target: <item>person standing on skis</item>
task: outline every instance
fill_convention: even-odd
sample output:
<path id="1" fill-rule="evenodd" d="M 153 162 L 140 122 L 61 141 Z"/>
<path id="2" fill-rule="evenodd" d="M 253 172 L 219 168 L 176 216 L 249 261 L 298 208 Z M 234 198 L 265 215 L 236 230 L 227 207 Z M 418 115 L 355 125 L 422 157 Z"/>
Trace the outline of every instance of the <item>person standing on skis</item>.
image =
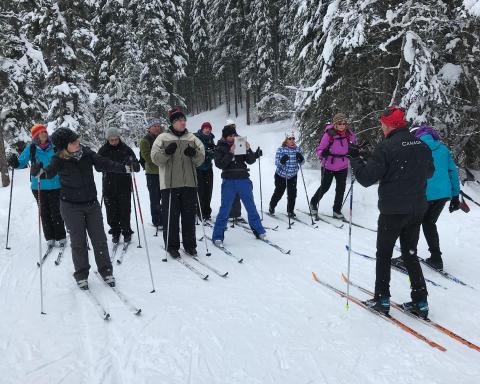
<path id="1" fill-rule="evenodd" d="M 159 168 L 160 187 L 162 195 L 163 233 L 166 251 L 174 258 L 179 258 L 180 240 L 179 232 L 180 224 L 180 215 L 182 222 L 182 241 L 185 252 L 192 256 L 197 256 L 195 230 L 195 222 L 197 195 L 196 196 L 197 181 L 195 168 L 203 163 L 205 159 L 205 150 L 201 141 L 186 129 L 186 116 L 178 107 L 169 111 L 169 119 L 171 124 L 167 131 L 158 136 L 152 146 L 151 159 Z"/>
<path id="2" fill-rule="evenodd" d="M 422 317 L 427 318 L 429 309 L 427 299 L 428 294 L 423 274 L 417 256 L 417 246 L 420 228 L 427 207 L 426 192 L 427 181 L 434 173 L 433 159 L 430 149 L 424 143 L 409 132 L 404 109 L 392 105 L 379 116 L 385 139 L 377 145 L 371 157 L 366 162 L 361 158 L 359 148 L 352 145 L 349 151 L 353 171 L 357 181 L 364 187 L 368 187 L 378 182 L 378 207 L 380 211 L 378 222 L 376 262 L 376 277 L 374 298 L 365 302 L 368 306 L 383 313 L 388 313 L 390 308 L 390 277 L 392 253 L 397 239 L 400 238 L 400 243 L 402 258 L 409 275 L 411 287 L 411 302 L 405 303 L 405 308 Z"/>
<path id="3" fill-rule="evenodd" d="M 234 155 L 235 149 L 234 139 L 237 134 L 236 129 L 231 126 L 225 126 L 222 131 L 222 139 L 219 140 L 216 147 L 214 160 L 217 167 L 222 169 L 221 206 L 215 222 L 212 239 L 217 246 L 223 246 L 224 233 L 227 223 L 230 210 L 237 194 L 239 195 L 247 211 L 249 224 L 257 238 L 262 239 L 266 239 L 266 232 L 262 224 L 255 205 L 253 195 L 253 186 L 249 176 L 249 171 L 246 164 L 254 164 L 256 160 L 261 155 L 260 148 L 253 152 L 248 141 L 246 144 L 246 155 Z"/>
<path id="4" fill-rule="evenodd" d="M 290 130 L 287 131 L 281 147 L 277 149 L 275 160 L 276 170 L 274 177 L 275 189 L 270 201 L 269 208 L 269 214 L 274 215 L 276 206 L 284 194 L 285 190 L 287 190 L 287 214 L 291 219 L 296 217 L 294 210 L 297 192 L 297 175 L 300 165 L 304 163 L 304 157 L 301 148 L 296 145 L 294 131 Z"/>
<path id="5" fill-rule="evenodd" d="M 201 214 L 201 218 L 207 221 L 211 219 L 211 201 L 213 189 L 213 175 L 212 162 L 214 155 L 215 146 L 214 141 L 215 136 L 212 133 L 212 125 L 208 122 L 204 122 L 201 127 L 195 135 L 203 144 L 205 151 L 205 160 L 196 170 L 197 174 L 199 201 L 200 199 L 200 207 L 197 207 L 198 213 Z"/>
<path id="6" fill-rule="evenodd" d="M 130 243 L 133 232 L 130 225 L 131 207 L 132 182 L 130 174 L 122 174 L 111 172 L 106 172 L 103 176 L 103 195 L 107 216 L 107 221 L 110 227 L 109 233 L 112 235 L 112 242 L 118 245 L 120 234 L 122 234 L 124 243 Z M 98 154 L 111 160 L 120 163 L 130 166 L 134 172 L 139 172 L 140 166 L 132 149 L 120 139 L 120 131 L 114 127 L 110 127 L 106 133 L 106 143 L 99 149 Z"/>
<path id="7" fill-rule="evenodd" d="M 47 247 L 54 247 L 56 244 L 61 247 L 66 246 L 66 234 L 64 222 L 60 213 L 60 178 L 57 176 L 49 180 L 45 179 L 40 179 L 40 205 L 41 219 L 44 236 L 47 242 Z M 14 168 L 23 168 L 27 166 L 28 162 L 32 165 L 39 162 L 48 167 L 57 150 L 54 146 L 47 132 L 47 127 L 42 124 L 36 124 L 31 128 L 32 140 L 31 145 L 27 145 L 19 157 L 13 154 L 8 157 L 8 165 Z M 35 177 L 31 174 L 31 186 L 32 192 L 38 204 L 38 183 Z"/>
<path id="8" fill-rule="evenodd" d="M 329 189 L 334 178 L 336 181 L 336 188 L 333 209 L 333 217 L 338 219 L 345 220 L 344 216 L 341 212 L 342 203 L 346 186 L 346 182 L 349 164 L 348 154 L 349 144 L 356 144 L 356 135 L 348 129 L 346 116 L 342 113 L 337 113 L 333 119 L 333 124 L 327 124 L 321 140 L 316 150 L 316 154 L 321 159 L 322 172 L 321 184 L 311 199 L 310 206 L 312 214 L 318 216 L 318 205 L 320 200 Z"/>
<path id="9" fill-rule="evenodd" d="M 52 142 L 58 151 L 46 168 L 40 161 L 32 166 L 31 171 L 33 176 L 51 179 L 58 174 L 60 178 L 61 187 L 60 196 L 60 211 L 70 235 L 73 262 L 75 270 L 74 277 L 80 289 L 88 289 L 88 278 L 90 266 L 88 257 L 87 234 L 91 239 L 98 271 L 107 284 L 115 287 L 115 280 L 113 276 L 113 270 L 110 258 L 106 235 L 104 230 L 102 212 L 97 197 L 97 192 L 93 175 L 93 167 L 100 172 L 110 172 L 123 173 L 130 172 L 130 167 L 110 160 L 97 154 L 89 148 L 80 144 L 79 136 L 73 131 L 67 128 L 58 128 L 51 136 Z"/>

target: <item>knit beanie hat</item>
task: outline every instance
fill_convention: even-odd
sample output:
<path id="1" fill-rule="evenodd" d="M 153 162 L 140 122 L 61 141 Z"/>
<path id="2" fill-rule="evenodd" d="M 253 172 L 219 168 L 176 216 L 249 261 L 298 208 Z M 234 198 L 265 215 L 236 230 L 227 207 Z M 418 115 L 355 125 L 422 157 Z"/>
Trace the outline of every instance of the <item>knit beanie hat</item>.
<path id="1" fill-rule="evenodd" d="M 404 118 L 406 112 L 404 108 L 400 108 L 392 105 L 390 106 L 381 114 L 380 119 L 381 123 L 387 126 L 395 129 L 406 126 L 407 122 Z"/>
<path id="2" fill-rule="evenodd" d="M 106 139 L 109 140 L 113 138 L 120 138 L 121 134 L 120 130 L 119 129 L 115 127 L 110 127 L 112 128 L 108 128 L 105 135 Z"/>
<path id="3" fill-rule="evenodd" d="M 60 128 L 53 132 L 51 136 L 51 138 L 52 142 L 57 149 L 58 150 L 63 150 L 67 148 L 68 144 L 73 142 L 77 140 L 79 138 L 78 134 L 71 130 L 72 129 L 64 128 Z"/>
<path id="4" fill-rule="evenodd" d="M 227 119 L 225 123 L 225 126 L 236 125 L 234 121 L 231 119 Z"/>
<path id="5" fill-rule="evenodd" d="M 237 133 L 235 128 L 231 125 L 226 125 L 222 130 L 222 137 L 225 138 L 232 135 L 237 136 Z"/>
<path id="6" fill-rule="evenodd" d="M 295 138 L 296 137 L 295 132 L 293 129 L 288 129 L 285 133 L 285 138 L 293 138 L 291 137 Z"/>
<path id="7" fill-rule="evenodd" d="M 339 123 L 346 122 L 347 122 L 347 119 L 345 114 L 343 113 L 337 113 L 333 118 L 333 124 L 335 125 Z"/>
<path id="8" fill-rule="evenodd" d="M 157 118 L 150 118 L 149 120 L 148 118 L 147 125 L 146 124 L 147 131 L 151 127 L 155 125 L 160 125 L 161 127 L 162 123 L 161 120 Z"/>
<path id="9" fill-rule="evenodd" d="M 206 128 L 212 129 L 212 126 L 210 122 L 204 122 L 203 124 L 202 122 L 201 129 L 202 131 L 205 127 Z"/>
<path id="10" fill-rule="evenodd" d="M 31 131 L 32 139 L 33 139 L 43 132 L 47 132 L 47 129 L 45 125 L 41 124 L 36 124 L 32 126 Z"/>
<path id="11" fill-rule="evenodd" d="M 185 119 L 186 121 L 186 117 L 185 115 L 181 110 L 180 108 L 173 108 L 168 112 L 169 118 L 170 123 L 172 124 L 177 120 L 181 119 Z"/>
<path id="12" fill-rule="evenodd" d="M 438 132 L 432 127 L 426 125 L 422 125 L 422 126 L 412 128 L 410 131 L 412 133 L 418 138 L 422 137 L 422 136 L 427 134 L 431 135 L 433 139 L 437 141 L 440 140 L 440 136 Z"/>

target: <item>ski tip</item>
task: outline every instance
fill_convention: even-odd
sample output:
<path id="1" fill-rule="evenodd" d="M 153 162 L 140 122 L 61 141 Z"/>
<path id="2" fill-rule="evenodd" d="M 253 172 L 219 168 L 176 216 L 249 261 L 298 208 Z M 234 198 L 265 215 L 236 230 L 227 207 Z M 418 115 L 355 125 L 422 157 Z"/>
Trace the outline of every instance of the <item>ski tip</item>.
<path id="1" fill-rule="evenodd" d="M 220 277 L 227 277 L 229 273 L 230 272 L 226 272 Z"/>
<path id="2" fill-rule="evenodd" d="M 319 281 L 319 280 L 315 272 L 312 272 L 312 276 L 315 281 Z"/>
<path id="3" fill-rule="evenodd" d="M 342 276 L 342 280 L 346 283 L 349 281 L 347 277 L 342 273 L 341 276 Z"/>

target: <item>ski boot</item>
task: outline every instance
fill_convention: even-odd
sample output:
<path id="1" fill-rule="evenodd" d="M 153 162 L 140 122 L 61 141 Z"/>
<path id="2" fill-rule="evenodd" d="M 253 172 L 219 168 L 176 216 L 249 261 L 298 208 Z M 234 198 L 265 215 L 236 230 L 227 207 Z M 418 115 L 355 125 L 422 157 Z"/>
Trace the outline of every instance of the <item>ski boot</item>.
<path id="1" fill-rule="evenodd" d="M 218 247 L 222 247 L 224 246 L 223 244 L 223 240 L 218 239 L 213 241 L 214 245 Z"/>
<path id="2" fill-rule="evenodd" d="M 318 207 L 314 205 L 310 202 L 309 204 L 312 215 L 319 217 L 318 216 Z"/>
<path id="3" fill-rule="evenodd" d="M 89 288 L 88 284 L 88 280 L 86 279 L 81 279 L 76 281 L 78 286 L 81 290 L 88 290 Z"/>
<path id="4" fill-rule="evenodd" d="M 421 318 L 425 319 L 429 318 L 428 317 L 429 308 L 428 303 L 426 299 L 425 300 L 417 301 L 405 302 L 407 303 L 402 304 L 403 309 Z"/>
<path id="5" fill-rule="evenodd" d="M 432 257 L 428 258 L 425 261 L 429 266 L 439 271 L 443 270 L 443 261 L 440 259 L 435 259 Z"/>
<path id="6" fill-rule="evenodd" d="M 270 204 L 269 207 L 268 211 L 270 215 L 274 215 L 275 214 L 275 210 Z"/>
<path id="7" fill-rule="evenodd" d="M 176 259 L 180 257 L 180 254 L 178 250 L 174 249 L 169 249 L 168 252 L 172 258 Z"/>
<path id="8" fill-rule="evenodd" d="M 197 256 L 197 252 L 195 248 L 186 248 L 184 249 L 187 254 L 193 257 L 196 256 Z"/>
<path id="9" fill-rule="evenodd" d="M 396 258 L 392 258 L 391 261 L 391 265 L 398 268 L 402 269 L 406 269 L 406 268 L 403 261 L 402 257 L 398 257 Z"/>
<path id="10" fill-rule="evenodd" d="M 132 233 L 127 233 L 129 234 L 125 234 L 123 235 L 124 243 L 130 243 L 132 239 Z"/>
<path id="11" fill-rule="evenodd" d="M 333 218 L 335 218 L 341 220 L 345 220 L 345 216 L 340 212 L 333 211 Z"/>
<path id="12" fill-rule="evenodd" d="M 376 311 L 382 313 L 380 314 L 388 315 L 390 307 L 390 299 L 387 297 L 376 297 L 374 298 L 363 302 L 366 306 Z"/>
<path id="13" fill-rule="evenodd" d="M 294 219 L 296 218 L 296 214 L 293 212 L 288 212 L 287 215 L 289 218 Z"/>
<path id="14" fill-rule="evenodd" d="M 119 240 L 120 236 L 118 235 L 112 235 L 112 243 L 114 244 L 118 244 L 119 242 Z"/>

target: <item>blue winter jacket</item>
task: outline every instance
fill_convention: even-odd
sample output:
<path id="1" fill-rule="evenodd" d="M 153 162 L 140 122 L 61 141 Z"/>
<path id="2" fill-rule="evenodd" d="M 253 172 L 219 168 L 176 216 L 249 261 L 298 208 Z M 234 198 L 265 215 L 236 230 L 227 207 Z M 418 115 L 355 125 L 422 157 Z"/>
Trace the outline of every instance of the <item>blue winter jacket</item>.
<path id="1" fill-rule="evenodd" d="M 35 158 L 37 162 L 42 162 L 44 167 L 47 167 L 55 153 L 54 147 L 50 142 L 49 146 L 45 150 L 41 149 L 37 144 L 31 143 L 31 144 L 26 146 L 26 147 L 19 157 L 19 166 L 16 168 L 23 168 L 27 165 L 30 160 L 30 146 L 35 144 Z M 59 175 L 58 175 L 51 179 L 40 179 L 40 190 L 48 190 L 59 189 L 61 188 Z M 31 176 L 31 189 L 36 191 L 37 187 L 37 178 Z"/>
<path id="2" fill-rule="evenodd" d="M 456 165 L 448 148 L 440 141 L 435 139 L 429 134 L 424 134 L 420 138 L 431 150 L 434 161 L 435 171 L 432 177 L 427 182 L 427 188 L 426 192 L 428 201 L 438 200 L 444 198 L 451 198 L 459 195 L 460 191 L 459 177 Z"/>
<path id="3" fill-rule="evenodd" d="M 300 147 L 296 146 L 292 148 L 284 145 L 277 149 L 275 160 L 276 172 L 279 176 L 284 177 L 291 178 L 297 175 L 299 168 L 299 163 L 297 162 L 296 155 L 297 153 L 301 153 L 303 155 Z M 285 155 L 290 156 L 285 165 L 281 164 L 280 159 Z"/>

